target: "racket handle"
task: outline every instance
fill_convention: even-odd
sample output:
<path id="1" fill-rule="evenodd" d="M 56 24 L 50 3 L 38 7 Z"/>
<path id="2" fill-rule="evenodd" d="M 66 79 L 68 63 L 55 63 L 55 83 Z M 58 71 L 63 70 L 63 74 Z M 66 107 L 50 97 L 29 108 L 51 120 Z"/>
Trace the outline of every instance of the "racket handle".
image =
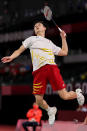
<path id="1" fill-rule="evenodd" d="M 57 23 L 56 26 L 61 33 L 62 31 L 63 30 L 59 27 L 58 27 Z"/>
<path id="2" fill-rule="evenodd" d="M 60 32 L 62 32 L 62 29 L 58 27 L 58 26 L 54 20 L 52 19 L 54 18 L 51 19 Z"/>
<path id="3" fill-rule="evenodd" d="M 51 19 L 56 26 L 61 33 L 62 31 L 62 30 L 56 23 L 53 19 Z M 67 34 L 63 35 L 66 36 L 66 35 Z"/>
<path id="4" fill-rule="evenodd" d="M 62 32 L 62 29 L 58 27 L 59 31 Z M 63 35 L 66 36 L 66 34 Z"/>
<path id="5" fill-rule="evenodd" d="M 62 32 L 62 29 L 58 27 L 59 31 Z"/>

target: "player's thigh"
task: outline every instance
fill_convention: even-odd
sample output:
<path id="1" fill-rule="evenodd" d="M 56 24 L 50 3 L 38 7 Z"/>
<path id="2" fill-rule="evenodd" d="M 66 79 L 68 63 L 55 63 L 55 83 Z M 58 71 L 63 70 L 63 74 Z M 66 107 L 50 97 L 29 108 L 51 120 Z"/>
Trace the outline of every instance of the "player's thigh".
<path id="1" fill-rule="evenodd" d="M 66 88 L 62 88 L 64 89 L 58 90 L 58 93 L 61 98 L 65 98 L 68 92 L 67 92 Z"/>
<path id="2" fill-rule="evenodd" d="M 46 85 L 47 81 L 46 76 L 46 72 L 44 68 L 44 67 L 40 69 L 38 69 L 37 72 L 36 70 L 34 74 L 33 72 L 33 94 L 44 94 L 46 90 Z"/>
<path id="3" fill-rule="evenodd" d="M 53 90 L 58 91 L 59 90 L 63 90 L 61 89 L 66 88 L 66 84 L 64 82 L 62 77 L 60 73 L 60 71 L 57 66 L 52 66 L 50 72 L 49 71 L 49 75 L 48 79 L 50 83 L 52 86 Z"/>

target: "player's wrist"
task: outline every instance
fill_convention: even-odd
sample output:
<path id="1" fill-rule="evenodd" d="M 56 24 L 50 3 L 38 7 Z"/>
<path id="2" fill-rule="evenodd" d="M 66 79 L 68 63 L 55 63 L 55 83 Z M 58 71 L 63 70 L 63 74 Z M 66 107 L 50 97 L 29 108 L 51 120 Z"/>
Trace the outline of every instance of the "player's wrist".
<path id="1" fill-rule="evenodd" d="M 12 56 L 10 56 L 10 59 L 13 60 L 15 58 Z"/>
<path id="2" fill-rule="evenodd" d="M 66 40 L 66 36 L 61 36 L 62 41 L 63 40 Z"/>

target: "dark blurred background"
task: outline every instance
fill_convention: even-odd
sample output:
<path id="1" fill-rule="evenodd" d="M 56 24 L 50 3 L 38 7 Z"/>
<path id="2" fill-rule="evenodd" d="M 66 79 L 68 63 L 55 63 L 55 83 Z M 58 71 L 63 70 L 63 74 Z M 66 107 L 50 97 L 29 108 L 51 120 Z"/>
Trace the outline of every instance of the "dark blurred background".
<path id="1" fill-rule="evenodd" d="M 50 20 L 50 22 L 46 21 L 41 11 L 43 9 L 44 5 L 48 3 L 48 4 L 51 8 L 53 12 L 53 17 L 58 25 L 67 33 L 67 40 L 69 48 L 69 52 L 68 56 L 64 57 L 56 57 L 56 62 L 58 65 L 61 71 L 64 80 L 67 85 L 67 90 L 74 90 L 77 88 L 81 88 L 84 94 L 86 99 L 85 104 L 87 104 L 87 47 L 86 49 L 87 41 L 87 0 L 31 0 L 33 1 L 25 0 L 0 0 L 0 59 L 5 56 L 10 55 L 11 55 L 12 52 L 20 47 L 22 43 L 22 41 L 33 34 L 33 22 L 37 20 L 41 20 L 45 21 L 48 25 L 48 29 L 47 32 L 46 37 L 52 40 L 56 45 L 61 47 L 61 39 L 58 31 L 54 25 Z M 32 105 L 35 100 L 33 95 L 32 94 L 32 85 L 33 81 L 32 72 L 32 65 L 30 57 L 30 53 L 28 49 L 25 52 L 21 54 L 18 58 L 11 62 L 12 63 L 4 64 L 0 63 L 0 123 L 3 124 L 16 124 L 18 119 L 22 118 L 26 118 L 25 114 Z M 57 93 L 52 91 L 51 86 L 48 82 L 45 98 L 50 106 L 57 106 L 58 110 L 76 110 L 78 106 L 78 104 L 76 100 L 68 101 L 64 101 L 58 97 Z M 47 121 L 47 116 L 45 111 L 43 111 L 43 115 L 42 119 Z"/>

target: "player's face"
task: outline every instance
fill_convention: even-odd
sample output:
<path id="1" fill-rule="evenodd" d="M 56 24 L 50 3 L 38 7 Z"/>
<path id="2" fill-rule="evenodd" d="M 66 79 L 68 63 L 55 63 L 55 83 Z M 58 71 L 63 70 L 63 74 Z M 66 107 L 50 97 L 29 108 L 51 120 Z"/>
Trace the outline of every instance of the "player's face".
<path id="1" fill-rule="evenodd" d="M 46 27 L 41 23 L 40 24 L 39 22 L 35 24 L 34 29 L 36 35 L 41 32 L 45 32 L 46 31 Z"/>

